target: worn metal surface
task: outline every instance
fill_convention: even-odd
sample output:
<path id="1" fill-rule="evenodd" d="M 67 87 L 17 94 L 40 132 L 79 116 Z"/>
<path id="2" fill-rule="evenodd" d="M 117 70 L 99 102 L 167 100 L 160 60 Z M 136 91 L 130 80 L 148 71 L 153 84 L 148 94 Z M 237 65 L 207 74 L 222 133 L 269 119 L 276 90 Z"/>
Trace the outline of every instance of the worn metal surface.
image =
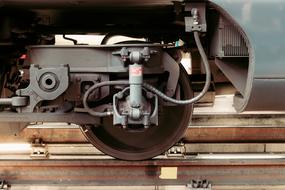
<path id="1" fill-rule="evenodd" d="M 179 143 L 155 158 L 158 159 L 171 159 L 176 158 L 184 159 L 189 158 L 193 159 L 198 158 L 214 157 L 216 159 L 223 157 L 224 159 L 251 158 L 281 159 L 285 158 L 285 143 L 184 143 L 186 144 Z M 71 160 L 80 159 L 84 160 L 97 159 L 111 159 L 112 157 L 104 154 L 89 143 L 85 143 L 79 142 L 81 143 L 0 143 L 0 160 L 36 159 L 66 159 Z"/>
<path id="2" fill-rule="evenodd" d="M 275 160 L 251 160 L 155 160 L 135 162 L 130 162 L 114 160 L 40 160 L 28 160 L 0 161 L 0 178 L 6 180 L 11 184 L 29 184 L 38 185 L 42 184 L 67 185 L 128 185 L 184 185 L 188 183 L 190 179 L 207 179 L 216 185 L 284 185 L 285 181 L 285 162 L 283 159 Z M 164 172 L 170 168 L 177 171 L 177 175 L 170 176 Z"/>
<path id="3" fill-rule="evenodd" d="M 197 113 L 193 117 L 190 125 L 184 136 L 184 141 L 191 142 L 284 142 L 285 138 L 283 135 L 285 131 L 285 120 L 284 114 L 280 113 L 256 113 L 234 114 L 225 114 Z"/>
<path id="4" fill-rule="evenodd" d="M 214 128 L 216 127 L 202 127 L 198 128 L 188 128 L 184 136 L 183 141 L 187 142 L 213 143 L 217 143 L 228 142 L 232 143 L 243 142 L 284 142 L 285 140 L 285 128 L 281 128 L 251 127 L 232 127 L 228 128 L 220 127 Z"/>
<path id="5" fill-rule="evenodd" d="M 275 112 L 247 112 L 242 114 L 226 113 L 222 113 L 218 114 L 210 112 L 206 113 L 200 112 L 202 113 L 196 113 L 193 117 L 190 126 L 205 126 L 203 127 L 209 126 L 216 127 L 214 126 L 227 127 L 262 127 L 260 126 L 269 127 L 284 127 L 285 125 L 285 114 L 280 112 L 281 113 Z"/>
<path id="6" fill-rule="evenodd" d="M 262 143 L 285 142 L 285 118 L 284 114 L 271 113 L 263 114 L 259 113 L 233 114 L 214 114 L 208 113 L 206 114 L 197 112 L 193 117 L 190 125 L 185 132 L 183 138 L 183 142 L 196 143 L 228 143 L 241 142 Z M 29 127 L 17 132 L 11 124 L 9 129 L 10 133 L 6 133 L 2 132 L 0 142 L 30 142 L 36 138 L 41 139 L 45 142 L 57 143 L 66 142 L 72 143 L 87 142 L 77 125 L 69 125 L 65 123 L 40 123 L 29 125 Z M 51 121 L 52 119 L 41 114 L 37 114 L 32 117 L 28 114 L 19 114 L 16 121 L 22 121 L 20 120 L 32 121 L 36 116 L 38 120 L 47 121 Z M 63 114 L 64 118 L 69 120 L 75 122 L 73 115 L 67 114 Z M 2 118 L 0 113 L 0 119 L 9 120 L 9 115 L 3 115 Z M 79 114 L 77 118 L 86 119 L 90 119 L 89 116 L 86 118 Z M 7 131 L 7 125 L 0 125 L 2 129 Z M 57 121 L 61 121 L 60 117 Z M 80 119 L 76 121 L 80 123 Z M 56 117 L 51 114 L 52 117 Z"/>
<path id="7" fill-rule="evenodd" d="M 277 127 L 278 128 L 266 127 L 195 127 L 187 129 L 183 137 L 183 142 L 194 143 L 236 143 L 241 142 L 262 143 L 285 142 L 285 128 Z M 88 142 L 81 132 L 80 128 L 70 128 L 67 126 L 59 128 L 47 128 L 43 127 L 37 128 L 27 128 L 23 129 L 20 133 L 12 134 L 2 134 L 0 141 L 1 143 L 6 142 L 32 142 L 33 139 L 38 138 L 42 139 L 44 142 L 59 143 L 63 142 L 70 143 L 82 143 Z"/>
<path id="8" fill-rule="evenodd" d="M 95 190 L 93 189 L 100 190 L 185 190 L 185 185 L 181 185 L 179 186 L 99 186 L 101 187 L 95 186 L 80 186 L 81 190 Z M 255 186 L 248 185 L 226 186 L 216 186 L 214 185 L 212 186 L 214 190 L 284 190 L 285 186 L 283 185 L 274 186 L 266 185 L 253 185 Z M 46 185 L 42 186 L 32 185 L 14 185 L 12 189 L 13 190 L 35 190 L 33 189 L 40 190 L 62 190 L 62 186 L 58 186 Z M 77 190 L 80 188 L 76 186 L 65 186 L 64 190 Z"/>
<path id="9" fill-rule="evenodd" d="M 16 92 L 18 96 L 29 97 L 28 105 L 23 106 L 17 109 L 20 112 L 33 112 L 35 108 L 38 103 L 44 100 L 53 100 L 60 96 L 61 94 L 65 92 L 69 85 L 69 67 L 66 65 L 62 65 L 58 67 L 50 68 L 39 68 L 39 66 L 31 65 L 30 70 L 30 83 L 28 87 L 24 89 L 20 89 Z"/>

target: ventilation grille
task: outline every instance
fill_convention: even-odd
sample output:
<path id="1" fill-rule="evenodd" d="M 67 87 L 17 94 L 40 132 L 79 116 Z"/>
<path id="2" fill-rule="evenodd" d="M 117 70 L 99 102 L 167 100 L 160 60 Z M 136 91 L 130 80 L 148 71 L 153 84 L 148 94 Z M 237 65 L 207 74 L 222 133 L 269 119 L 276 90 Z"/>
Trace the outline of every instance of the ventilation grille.
<path id="1" fill-rule="evenodd" d="M 218 34 L 218 49 L 217 56 L 220 57 L 246 57 L 249 55 L 245 40 L 244 39 L 237 29 L 232 25 L 231 25 L 225 20 L 221 18 L 220 20 Z"/>

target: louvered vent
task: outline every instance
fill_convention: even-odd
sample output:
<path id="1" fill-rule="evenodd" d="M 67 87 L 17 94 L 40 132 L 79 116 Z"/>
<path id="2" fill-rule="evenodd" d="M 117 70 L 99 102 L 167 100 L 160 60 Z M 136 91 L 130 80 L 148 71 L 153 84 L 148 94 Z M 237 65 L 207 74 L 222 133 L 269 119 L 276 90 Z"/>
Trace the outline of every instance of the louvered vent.
<path id="1" fill-rule="evenodd" d="M 246 57 L 249 55 L 247 46 L 246 45 L 245 41 L 242 36 L 239 32 L 236 27 L 231 24 L 228 23 L 225 19 L 221 18 L 220 19 L 218 33 L 218 46 L 216 54 L 219 57 Z"/>

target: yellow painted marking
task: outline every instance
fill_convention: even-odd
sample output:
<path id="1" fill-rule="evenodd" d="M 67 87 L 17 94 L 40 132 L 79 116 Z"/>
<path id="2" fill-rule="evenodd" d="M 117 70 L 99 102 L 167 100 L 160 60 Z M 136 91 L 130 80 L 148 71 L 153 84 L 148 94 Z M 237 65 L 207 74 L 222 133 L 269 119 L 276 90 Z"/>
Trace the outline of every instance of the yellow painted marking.
<path id="1" fill-rule="evenodd" d="M 161 167 L 161 173 L 159 177 L 161 179 L 177 179 L 177 167 Z"/>

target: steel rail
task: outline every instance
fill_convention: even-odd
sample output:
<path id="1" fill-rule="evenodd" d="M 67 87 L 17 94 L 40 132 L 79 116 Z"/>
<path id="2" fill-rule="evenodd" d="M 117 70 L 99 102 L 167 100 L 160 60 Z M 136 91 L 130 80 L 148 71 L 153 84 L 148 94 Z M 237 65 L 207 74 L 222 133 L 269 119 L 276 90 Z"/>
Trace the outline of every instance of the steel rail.
<path id="1" fill-rule="evenodd" d="M 40 185 L 85 185 L 131 186 L 158 185 L 185 185 L 192 179 L 206 179 L 215 185 L 228 185 L 232 186 L 239 185 L 285 185 L 285 159 L 264 160 L 260 159 L 256 160 L 252 159 L 226 160 L 222 159 L 206 160 L 152 160 L 136 162 L 131 162 L 109 159 L 107 160 L 14 160 L 0 161 L 0 178 L 7 181 L 11 185 L 27 184 Z"/>
<path id="2" fill-rule="evenodd" d="M 184 134 L 183 141 L 190 143 L 235 143 L 239 142 L 246 143 L 266 143 L 285 142 L 285 113 L 256 113 L 234 114 L 210 114 L 196 113 L 193 116 L 189 127 Z M 42 123 L 40 124 L 32 125 L 16 134 L 6 133 L 4 128 L 6 125 L 0 125 L 1 135 L 0 143 L 9 142 L 29 142 L 35 138 L 41 138 L 44 142 L 59 143 L 63 142 L 70 143 L 86 143 L 87 141 L 81 132 L 77 125 L 68 125 L 64 123 Z M 60 115 L 54 114 L 21 114 L 17 115 L 17 113 L 12 114 L 6 113 L 0 113 L 0 121 L 11 122 L 27 122 L 39 119 L 43 122 L 55 121 L 60 122 L 68 120 L 71 122 L 76 119 L 81 118 L 75 122 L 83 122 L 89 119 L 91 123 L 98 121 L 95 118 L 86 114 L 77 115 L 71 114 L 64 114 Z M 5 130 L 8 132 L 11 130 Z"/>
<path id="3" fill-rule="evenodd" d="M 254 126 L 246 128 L 244 127 L 230 127 L 228 128 L 216 126 L 217 127 L 206 127 L 204 126 L 198 127 L 194 126 L 187 129 L 183 137 L 182 141 L 186 143 L 285 143 L 285 127 L 254 127 Z M 48 126 L 47 125 L 48 129 L 44 126 L 36 128 L 26 128 L 19 132 L 16 136 L 13 134 L 8 134 L 2 133 L 1 136 L 0 143 L 8 143 L 19 142 L 17 143 L 31 142 L 31 140 L 36 138 L 41 139 L 46 143 L 86 143 L 88 142 L 82 134 L 81 130 L 77 127 L 61 126 L 52 126 Z"/>

